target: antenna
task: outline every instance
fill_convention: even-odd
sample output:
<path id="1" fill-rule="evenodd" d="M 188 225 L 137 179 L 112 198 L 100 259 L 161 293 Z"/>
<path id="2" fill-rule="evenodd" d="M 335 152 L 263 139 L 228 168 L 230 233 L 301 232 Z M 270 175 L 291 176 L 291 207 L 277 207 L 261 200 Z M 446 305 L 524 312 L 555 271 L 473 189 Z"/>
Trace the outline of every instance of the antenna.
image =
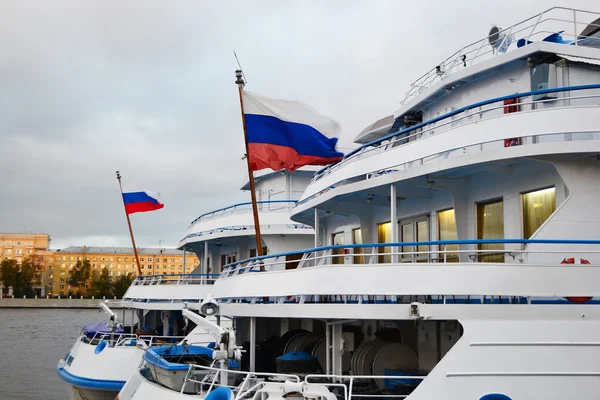
<path id="1" fill-rule="evenodd" d="M 237 55 L 235 51 L 233 51 L 236 62 L 238 66 L 239 71 L 240 70 L 244 80 L 244 83 L 247 83 L 248 81 L 248 80 L 244 72 L 243 73 L 243 69 Z"/>

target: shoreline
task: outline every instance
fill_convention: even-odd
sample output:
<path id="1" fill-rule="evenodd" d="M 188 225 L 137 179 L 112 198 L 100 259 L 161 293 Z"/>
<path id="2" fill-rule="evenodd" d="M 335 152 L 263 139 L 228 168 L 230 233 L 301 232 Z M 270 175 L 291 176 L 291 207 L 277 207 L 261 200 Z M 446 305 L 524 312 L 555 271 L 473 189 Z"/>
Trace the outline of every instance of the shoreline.
<path id="1" fill-rule="evenodd" d="M 0 301 L 0 309 L 64 309 L 98 309 L 100 304 L 105 299 L 85 299 L 77 298 L 65 299 L 43 298 L 2 298 Z M 114 309 L 120 309 L 123 308 L 119 305 L 113 303 L 109 306 Z M 115 299 L 109 299 L 113 301 Z"/>

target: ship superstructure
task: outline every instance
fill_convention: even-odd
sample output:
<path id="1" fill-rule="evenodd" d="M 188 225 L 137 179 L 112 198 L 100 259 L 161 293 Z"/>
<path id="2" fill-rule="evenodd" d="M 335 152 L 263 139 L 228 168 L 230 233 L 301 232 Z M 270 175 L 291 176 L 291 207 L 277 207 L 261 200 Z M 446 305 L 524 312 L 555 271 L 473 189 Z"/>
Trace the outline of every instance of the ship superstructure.
<path id="1" fill-rule="evenodd" d="M 239 345 L 245 348 L 236 384 L 225 387 L 224 369 L 190 365 L 185 388 L 178 392 L 149 378 L 150 364 L 144 362 L 119 395 L 120 400 L 148 398 L 280 398 L 287 397 L 330 399 L 377 397 L 417 400 L 452 399 L 499 400 L 597 398 L 600 391 L 600 215 L 596 198 L 600 190 L 600 14 L 564 8 L 553 8 L 508 28 L 492 27 L 483 39 L 468 45 L 414 82 L 398 110 L 367 127 L 355 140 L 360 146 L 341 161 L 317 172 L 292 212 L 292 220 L 315 227 L 315 247 L 251 258 L 226 264 L 213 288 L 212 301 L 218 315 L 233 317 Z"/>

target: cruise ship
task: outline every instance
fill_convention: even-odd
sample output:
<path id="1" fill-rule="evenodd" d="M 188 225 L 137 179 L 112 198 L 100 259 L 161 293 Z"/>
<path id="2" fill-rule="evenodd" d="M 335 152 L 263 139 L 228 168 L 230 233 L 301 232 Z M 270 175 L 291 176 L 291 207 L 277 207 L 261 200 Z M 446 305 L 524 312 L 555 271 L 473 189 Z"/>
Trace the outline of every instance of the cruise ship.
<path id="1" fill-rule="evenodd" d="M 182 365 L 148 351 L 119 394 L 119 400 L 164 399 L 298 399 L 405 398 L 411 400 L 529 400 L 598 399 L 600 390 L 600 213 L 596 202 L 600 187 L 600 14 L 557 6 L 509 27 L 492 26 L 483 38 L 465 46 L 418 78 L 410 87 L 399 108 L 384 114 L 356 136 L 357 147 L 339 162 L 317 171 L 291 213 L 294 222 L 313 226 L 316 246 L 233 261 L 224 266 L 205 304 L 213 314 L 233 318 L 236 339 L 223 333 L 212 363 Z M 157 380 L 157 374 L 181 371 L 177 384 Z M 240 368 L 226 368 L 228 359 L 238 360 Z"/>
<path id="2" fill-rule="evenodd" d="M 185 358 L 187 349 L 177 344 L 185 341 L 186 346 L 207 346 L 215 340 L 203 327 L 193 328 L 196 324 L 188 323 L 182 312 L 184 308 L 199 313 L 202 302 L 208 298 L 214 289 L 213 285 L 223 266 L 241 259 L 256 256 L 255 231 L 250 203 L 241 203 L 200 215 L 192 221 L 184 237 L 179 244 L 180 250 L 194 252 L 200 261 L 199 265 L 186 267 L 193 271 L 187 274 L 173 274 L 139 275 L 133 282 L 121 300 L 103 302 L 100 306 L 107 316 L 107 321 L 87 324 L 71 349 L 57 365 L 57 373 L 70 387 L 70 396 L 76 400 L 113 400 L 142 360 L 143 355 L 149 347 L 156 346 L 177 349 L 171 357 Z M 314 230 L 309 226 L 290 220 L 290 212 L 315 172 L 307 168 L 292 173 L 284 172 L 256 175 L 255 184 L 260 195 L 259 209 L 264 247 L 264 253 L 281 252 L 310 247 L 314 244 Z M 208 316 L 210 321 L 225 329 L 232 329 L 231 319 L 218 316 Z M 249 185 L 247 181 L 241 190 L 247 191 Z M 123 311 L 112 310 L 113 304 Z"/>

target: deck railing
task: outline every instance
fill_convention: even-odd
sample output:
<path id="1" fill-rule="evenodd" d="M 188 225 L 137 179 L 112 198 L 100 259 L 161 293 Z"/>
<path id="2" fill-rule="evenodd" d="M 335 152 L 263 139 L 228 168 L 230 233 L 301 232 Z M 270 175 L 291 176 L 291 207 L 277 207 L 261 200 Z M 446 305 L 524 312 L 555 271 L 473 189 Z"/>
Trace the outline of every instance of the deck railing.
<path id="1" fill-rule="evenodd" d="M 444 263 L 455 262 L 462 258 L 474 262 L 498 261 L 502 258 L 507 258 L 509 263 L 522 263 L 528 254 L 556 254 L 556 264 L 560 262 L 560 258 L 577 256 L 579 254 L 600 254 L 600 240 L 547 240 L 525 239 L 484 239 L 482 240 L 462 240 L 384 243 L 341 245 L 335 245 L 275 254 L 252 258 L 225 265 L 221 273 L 221 279 L 248 273 L 283 270 L 288 266 L 296 268 L 307 268 L 321 265 L 354 264 L 379 265 L 389 263 L 412 263 L 425 262 Z M 581 245 L 590 246 L 590 250 L 553 250 L 551 245 Z M 531 249 L 526 246 L 533 245 L 548 245 L 550 249 Z"/>
<path id="2" fill-rule="evenodd" d="M 252 213 L 252 202 L 244 202 L 209 212 L 201 215 L 191 222 L 190 226 L 199 221 L 203 221 L 222 216 L 241 213 Z M 287 211 L 293 208 L 298 200 L 268 200 L 266 201 L 258 201 L 257 203 L 259 211 L 273 212 L 280 211 Z"/>
<path id="3" fill-rule="evenodd" d="M 405 398 L 409 394 L 398 394 L 388 393 L 384 390 L 379 390 L 379 394 L 362 394 L 356 391 L 355 381 L 376 380 L 403 381 L 420 382 L 427 376 L 407 375 L 387 375 L 383 376 L 371 375 L 335 375 L 313 374 L 307 375 L 302 381 L 298 375 L 275 373 L 268 373 L 227 370 L 218 368 L 195 365 L 190 365 L 180 392 L 185 393 L 190 393 L 190 385 L 199 389 L 198 394 L 204 397 L 217 387 L 227 387 L 233 390 L 234 400 L 252 398 L 254 394 L 268 384 L 283 383 L 290 389 L 301 391 L 302 385 L 321 385 L 332 391 L 337 392 L 338 398 L 346 400 L 369 397 L 378 398 Z M 228 385 L 228 378 L 230 374 L 240 378 L 242 383 L 236 386 Z M 203 379 L 196 379 L 199 375 Z"/>
<path id="4" fill-rule="evenodd" d="M 563 40 L 572 41 L 575 46 L 585 44 L 585 41 L 593 41 L 596 36 L 580 35 L 583 30 L 600 16 L 600 13 L 564 7 L 554 7 L 506 28 L 500 28 L 495 46 L 490 45 L 490 39 L 496 39 L 488 35 L 463 47 L 413 82 L 401 103 L 405 104 L 424 90 L 454 73 L 468 66 L 476 64 L 493 57 L 499 53 L 503 53 L 512 48 L 516 48 L 518 40 L 522 39 L 534 42 L 541 41 L 548 36 L 560 32 Z"/>
<path id="5" fill-rule="evenodd" d="M 480 122 L 486 118 L 502 116 L 509 117 L 524 112 L 534 112 L 585 106 L 598 106 L 591 100 L 600 98 L 598 91 L 600 84 L 591 84 L 548 89 L 512 94 L 471 104 L 423 122 L 390 134 L 365 144 L 346 154 L 341 161 L 321 169 L 314 174 L 312 182 L 318 181 L 343 166 L 362 158 L 381 154 L 382 151 L 386 151 L 411 144 L 418 140 L 424 140 L 467 125 Z M 385 171 L 365 171 L 365 175 L 379 174 L 405 168 L 406 165 L 427 163 L 429 158 L 446 156 L 452 152 L 461 149 L 466 149 L 464 145 L 445 149 L 441 152 L 422 154 L 415 158 L 396 165 L 387 166 Z M 519 103 L 512 105 L 518 107 L 518 111 L 505 114 L 505 109 L 509 106 L 503 102 L 518 98 Z M 531 137 L 529 141 L 523 140 L 520 145 L 528 145 L 540 143 L 539 138 L 545 136 L 543 132 Z M 533 96 L 558 94 L 556 98 L 533 100 Z M 574 133 L 566 133 L 569 137 L 562 140 L 578 140 Z M 491 142 L 487 141 L 474 143 L 471 147 L 480 147 Z M 589 90 L 589 94 L 579 95 L 571 95 L 571 91 L 576 93 Z M 304 198 L 297 203 L 305 203 L 308 199 Z M 503 142 L 502 139 L 494 142 Z"/>
<path id="6" fill-rule="evenodd" d="M 168 285 L 212 285 L 219 276 L 219 274 L 159 274 L 157 275 L 151 275 L 139 276 L 134 279 L 131 285 L 134 286 L 145 286 Z"/>
<path id="7" fill-rule="evenodd" d="M 108 347 L 132 347 L 137 345 L 141 345 L 144 348 L 150 347 L 154 345 L 167 344 L 173 344 L 183 340 L 186 336 L 174 336 L 152 335 L 140 335 L 129 333 L 96 332 L 92 337 L 83 333 L 79 338 L 80 341 L 93 345 L 97 345 L 105 340 Z"/>
<path id="8" fill-rule="evenodd" d="M 253 235 L 254 225 L 236 225 L 232 226 L 225 226 L 200 232 L 190 233 L 180 240 L 180 243 L 187 239 L 198 237 L 217 235 L 224 232 L 230 232 L 234 233 L 236 232 L 251 231 L 246 233 L 246 235 Z M 280 229 L 282 228 L 287 229 L 308 230 L 312 230 L 312 227 L 304 224 L 295 223 L 293 224 L 261 224 L 261 229 L 264 231 L 272 229 Z"/>

